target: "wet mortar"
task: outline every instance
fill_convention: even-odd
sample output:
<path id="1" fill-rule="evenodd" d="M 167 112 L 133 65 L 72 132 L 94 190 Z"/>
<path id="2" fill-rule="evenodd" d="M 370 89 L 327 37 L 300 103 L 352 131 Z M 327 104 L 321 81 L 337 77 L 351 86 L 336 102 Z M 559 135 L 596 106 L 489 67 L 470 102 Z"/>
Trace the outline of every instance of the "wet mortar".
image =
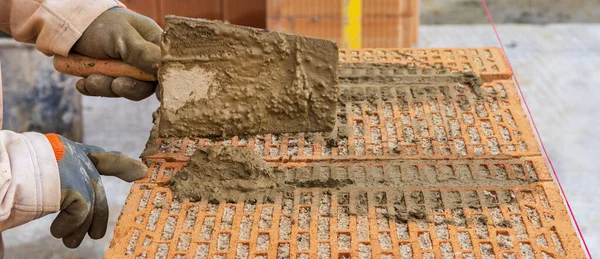
<path id="1" fill-rule="evenodd" d="M 161 101 L 159 131 L 161 136 L 189 137 L 194 136 L 211 137 L 224 135 L 229 136 L 262 133 L 276 133 L 330 131 L 334 125 L 337 91 L 338 49 L 336 43 L 330 41 L 233 25 L 217 21 L 168 16 L 161 46 L 163 53 L 158 77 L 161 84 Z"/>

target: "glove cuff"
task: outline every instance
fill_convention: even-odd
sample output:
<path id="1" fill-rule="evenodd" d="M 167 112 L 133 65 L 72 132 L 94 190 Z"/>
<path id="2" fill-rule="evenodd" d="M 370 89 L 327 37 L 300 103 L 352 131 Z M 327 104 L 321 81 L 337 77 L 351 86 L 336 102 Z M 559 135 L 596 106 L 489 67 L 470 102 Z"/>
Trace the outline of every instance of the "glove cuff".
<path id="1" fill-rule="evenodd" d="M 58 162 L 63 158 L 66 152 L 66 149 L 63 143 L 57 134 L 45 134 L 45 135 L 49 142 L 54 152 L 57 163 Z"/>

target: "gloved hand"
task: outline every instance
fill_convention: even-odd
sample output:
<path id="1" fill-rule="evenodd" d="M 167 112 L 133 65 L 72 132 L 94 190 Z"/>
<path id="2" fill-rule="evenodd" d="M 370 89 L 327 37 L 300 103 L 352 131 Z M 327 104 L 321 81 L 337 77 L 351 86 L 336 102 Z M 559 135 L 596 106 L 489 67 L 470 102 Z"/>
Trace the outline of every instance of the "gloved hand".
<path id="1" fill-rule="evenodd" d="M 108 175 L 115 176 L 125 181 L 130 182 L 146 177 L 147 168 L 144 164 L 119 153 L 111 152 L 106 152 L 101 148 L 77 143 L 55 134 L 46 134 L 47 138 L 53 147 L 58 163 L 61 188 L 61 197 L 60 212 L 51 225 L 51 234 L 55 237 L 63 240 L 64 245 L 70 248 L 78 247 L 87 233 L 94 239 L 100 239 L 105 235 L 109 212 L 106 196 L 100 175 Z"/>
<path id="2" fill-rule="evenodd" d="M 156 74 L 160 60 L 161 51 L 159 46 L 162 30 L 152 19 L 123 8 L 115 7 L 104 12 L 92 22 L 72 48 L 73 51 L 86 56 L 99 59 L 118 59 L 149 73 Z M 76 87 L 82 94 L 91 96 L 114 97 L 122 97 L 136 101 L 142 100 L 154 93 L 158 82 L 150 82 L 140 81 L 127 77 L 114 78 L 104 75 L 95 74 L 78 81 Z"/>

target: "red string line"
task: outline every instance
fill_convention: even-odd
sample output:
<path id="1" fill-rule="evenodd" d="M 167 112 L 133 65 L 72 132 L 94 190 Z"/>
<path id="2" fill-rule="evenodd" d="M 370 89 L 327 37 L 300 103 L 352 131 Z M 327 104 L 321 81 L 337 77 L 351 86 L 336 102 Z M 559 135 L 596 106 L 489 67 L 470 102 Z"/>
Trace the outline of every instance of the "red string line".
<path id="1" fill-rule="evenodd" d="M 494 31 L 503 53 L 505 55 L 508 65 L 513 72 L 513 76 L 519 92 L 522 97 L 523 102 L 533 126 L 536 133 L 540 141 L 540 144 L 554 175 L 554 177 L 559 187 L 561 193 L 564 199 L 577 230 L 580 237 L 582 241 L 589 258 L 592 258 L 591 254 L 573 212 L 557 174 L 553 164 L 549 156 L 545 147 L 538 129 L 536 125 L 530 110 L 519 83 L 516 74 L 513 69 L 509 59 L 506 53 L 504 46 L 497 30 L 494 22 L 485 0 L 481 0 L 483 6 Z"/>

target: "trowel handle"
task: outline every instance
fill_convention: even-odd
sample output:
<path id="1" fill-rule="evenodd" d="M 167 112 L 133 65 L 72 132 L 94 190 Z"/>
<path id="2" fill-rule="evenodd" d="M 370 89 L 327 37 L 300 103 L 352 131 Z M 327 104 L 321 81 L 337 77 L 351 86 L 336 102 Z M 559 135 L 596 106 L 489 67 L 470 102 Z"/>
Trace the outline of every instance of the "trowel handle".
<path id="1" fill-rule="evenodd" d="M 92 74 L 101 74 L 113 77 L 121 77 L 125 76 L 144 81 L 157 81 L 156 76 L 146 72 L 119 60 L 102 60 L 76 54 L 71 54 L 67 57 L 55 56 L 53 63 L 56 70 L 62 73 L 75 76 L 86 77 Z"/>

